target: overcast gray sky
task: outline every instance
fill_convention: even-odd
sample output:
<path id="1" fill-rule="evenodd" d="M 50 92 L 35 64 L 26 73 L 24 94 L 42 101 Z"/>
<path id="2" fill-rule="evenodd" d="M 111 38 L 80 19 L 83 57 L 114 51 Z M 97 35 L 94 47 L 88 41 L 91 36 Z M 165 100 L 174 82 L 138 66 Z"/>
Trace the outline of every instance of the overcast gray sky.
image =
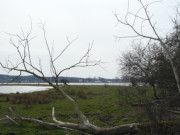
<path id="1" fill-rule="evenodd" d="M 34 63 L 36 65 L 38 57 L 42 59 L 43 69 L 46 75 L 50 75 L 49 69 L 47 67 L 48 58 L 47 57 L 47 51 L 43 39 L 43 34 L 38 24 L 41 20 L 46 23 L 47 40 L 50 44 L 54 41 L 55 54 L 62 50 L 63 47 L 67 44 L 66 37 L 71 39 L 78 38 L 67 51 L 63 56 L 58 64 L 59 69 L 76 62 L 81 57 L 88 47 L 88 44 L 93 42 L 92 59 L 100 59 L 106 63 L 102 65 L 103 69 L 99 67 L 94 67 L 75 69 L 61 74 L 64 76 L 89 77 L 101 77 L 110 78 L 119 77 L 117 59 L 123 51 L 127 51 L 130 47 L 131 39 L 123 39 L 117 42 L 113 36 L 114 35 L 120 35 L 122 36 L 131 35 L 131 31 L 122 25 L 116 25 L 117 23 L 113 14 L 116 10 L 120 17 L 124 17 L 127 7 L 127 0 L 0 0 L 0 61 L 9 58 L 16 62 L 16 51 L 9 43 L 10 36 L 6 35 L 4 32 L 17 34 L 21 34 L 21 27 L 26 32 L 30 26 L 29 16 L 32 18 L 33 28 L 32 36 L 37 36 L 31 43 L 31 51 L 33 55 Z M 163 0 L 162 2 L 154 5 L 150 9 L 153 15 L 153 21 L 157 22 L 158 32 L 163 36 L 169 31 L 172 25 L 169 17 L 174 15 L 174 8 L 177 4 L 179 0 Z M 138 10 L 139 6 L 136 0 L 130 0 L 130 7 L 131 11 Z M 0 70 L 0 74 L 5 74 L 4 70 Z M 151 33 L 147 28 L 147 33 Z M 15 72 L 10 74 L 16 74 Z"/>

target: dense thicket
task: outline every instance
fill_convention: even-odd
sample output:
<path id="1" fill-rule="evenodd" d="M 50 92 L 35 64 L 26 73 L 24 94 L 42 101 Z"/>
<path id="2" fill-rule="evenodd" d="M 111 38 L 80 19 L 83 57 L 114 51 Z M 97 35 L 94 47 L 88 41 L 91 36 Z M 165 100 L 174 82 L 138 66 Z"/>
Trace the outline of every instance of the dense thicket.
<path id="1" fill-rule="evenodd" d="M 171 95 L 177 93 L 178 91 L 172 67 L 167 57 L 167 55 L 163 49 L 160 45 L 156 43 L 152 43 L 147 45 L 143 45 L 140 41 L 140 43 L 133 43 L 133 46 L 131 51 L 125 53 L 120 57 L 119 61 L 122 73 L 123 73 L 124 77 L 125 77 L 131 81 L 132 85 L 144 84 L 152 86 L 153 88 L 157 87 L 166 90 L 166 94 L 170 94 Z M 179 72 L 180 72 L 180 27 L 179 23 L 175 23 L 175 25 L 171 33 L 167 36 L 165 40 L 166 46 L 171 53 L 171 55 L 176 66 Z M 156 92 L 155 95 L 156 97 Z"/>

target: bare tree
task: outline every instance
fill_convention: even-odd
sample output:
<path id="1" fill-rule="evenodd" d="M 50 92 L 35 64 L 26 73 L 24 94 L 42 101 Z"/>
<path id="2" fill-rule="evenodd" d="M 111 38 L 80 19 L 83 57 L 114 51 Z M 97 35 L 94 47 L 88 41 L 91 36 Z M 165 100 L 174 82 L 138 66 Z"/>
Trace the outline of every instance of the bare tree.
<path id="1" fill-rule="evenodd" d="M 119 23 L 124 25 L 128 27 L 133 31 L 135 35 L 125 36 L 114 36 L 117 38 L 141 38 L 146 39 L 149 41 L 147 42 L 155 41 L 159 43 L 163 48 L 164 51 L 167 56 L 167 57 L 171 64 L 174 73 L 179 93 L 180 91 L 180 76 L 178 72 L 178 68 L 176 63 L 172 60 L 174 59 L 173 50 L 170 46 L 167 45 L 167 42 L 168 38 L 166 37 L 162 38 L 158 32 L 157 33 L 156 23 L 153 23 L 152 18 L 153 14 L 152 16 L 149 11 L 149 7 L 154 3 L 158 2 L 160 1 L 156 1 L 149 3 L 145 3 L 146 1 L 141 0 L 137 0 L 141 7 L 136 13 L 132 13 L 129 8 L 130 2 L 131 1 L 128 1 L 128 5 L 127 12 L 124 19 L 120 19 L 120 18 L 117 13 L 114 13 L 114 15 Z M 143 23 L 147 23 L 152 31 L 153 31 L 154 36 L 150 35 L 144 33 Z M 179 32 L 179 25 L 178 20 L 180 16 L 178 7 L 177 9 L 177 13 L 176 17 L 173 21 L 175 25 L 175 27 Z M 139 29 L 136 24 L 139 23 L 140 21 L 141 27 L 140 29 Z M 132 17 L 132 20 L 134 21 L 131 21 L 127 18 Z M 142 11 L 144 14 L 144 16 L 141 15 Z"/>
<path id="2" fill-rule="evenodd" d="M 55 49 L 50 49 L 50 46 L 47 40 L 45 28 L 45 26 L 42 22 L 40 25 L 43 32 L 44 39 L 45 43 L 48 53 L 49 58 L 50 68 L 52 75 L 53 80 L 51 81 L 46 78 L 44 73 L 43 71 L 43 67 L 41 63 L 41 60 L 39 60 L 39 65 L 38 67 L 34 64 L 30 47 L 30 41 L 34 38 L 31 38 L 32 27 L 32 23 L 30 29 L 28 33 L 26 33 L 22 32 L 22 35 L 16 34 L 8 34 L 12 37 L 17 39 L 16 43 L 11 37 L 10 41 L 11 45 L 15 48 L 18 54 L 20 60 L 15 62 L 15 63 L 9 59 L 4 65 L 1 61 L 0 66 L 8 72 L 14 71 L 19 72 L 19 74 L 23 73 L 27 73 L 32 75 L 42 80 L 47 83 L 51 86 L 56 90 L 61 92 L 61 93 L 73 106 L 80 122 L 76 123 L 64 122 L 61 121 L 56 119 L 55 113 L 55 109 L 53 106 L 52 111 L 52 117 L 53 123 L 46 122 L 38 119 L 16 116 L 12 109 L 10 107 L 10 111 L 12 111 L 13 115 L 13 117 L 8 116 L 8 115 L 4 118 L 0 119 L 0 121 L 8 120 L 11 121 L 17 125 L 18 124 L 15 120 L 19 120 L 39 123 L 40 124 L 48 126 L 53 126 L 59 128 L 71 130 L 77 130 L 82 132 L 86 132 L 94 134 L 97 134 L 110 135 L 118 133 L 123 134 L 132 132 L 136 132 L 141 128 L 143 124 L 136 123 L 124 125 L 122 125 L 110 128 L 101 128 L 89 122 L 87 118 L 80 109 L 78 105 L 75 100 L 68 95 L 63 89 L 63 87 L 60 87 L 58 83 L 59 81 L 59 76 L 64 72 L 73 68 L 82 67 L 95 66 L 100 64 L 102 62 L 99 60 L 90 60 L 90 53 L 92 49 L 92 45 L 89 46 L 89 47 L 83 56 L 77 62 L 70 66 L 59 71 L 57 67 L 55 66 L 57 61 L 75 40 L 70 40 L 67 38 L 68 43 L 66 47 L 62 49 L 62 51 L 56 56 L 54 56 L 53 51 Z"/>
<path id="3" fill-rule="evenodd" d="M 129 77 L 133 82 L 133 78 L 135 79 L 134 81 L 141 83 L 148 84 L 153 87 L 154 95 L 154 96 L 157 100 L 157 97 L 158 99 L 155 86 L 156 82 L 156 73 L 158 68 L 160 68 L 156 66 L 156 64 L 158 61 L 156 59 L 161 52 L 161 48 L 157 47 L 157 45 L 152 45 L 143 47 L 141 42 L 138 44 L 133 45 L 133 50 L 129 51 L 130 52 L 123 53 L 122 57 L 118 58 L 121 72 L 123 72 L 123 75 Z"/>

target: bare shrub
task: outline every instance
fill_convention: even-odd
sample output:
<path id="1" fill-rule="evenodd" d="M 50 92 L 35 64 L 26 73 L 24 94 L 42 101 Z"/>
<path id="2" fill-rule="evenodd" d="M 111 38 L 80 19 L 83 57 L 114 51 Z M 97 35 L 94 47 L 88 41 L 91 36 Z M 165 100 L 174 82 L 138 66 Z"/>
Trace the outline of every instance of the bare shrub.
<path id="1" fill-rule="evenodd" d="M 47 93 L 38 93 L 26 94 L 22 94 L 14 95 L 10 100 L 11 103 L 14 104 L 43 104 L 50 103 L 53 98 L 57 98 L 56 97 L 55 93 L 49 92 Z"/>
<path id="2" fill-rule="evenodd" d="M 86 93 L 82 91 L 78 91 L 77 96 L 82 99 L 87 99 L 87 97 Z"/>
<path id="3" fill-rule="evenodd" d="M 72 90 L 66 90 L 67 94 L 73 96 L 75 96 L 77 94 L 76 91 Z"/>
<path id="4" fill-rule="evenodd" d="M 93 95 L 94 93 L 90 91 L 89 92 L 88 90 L 87 95 Z"/>
<path id="5" fill-rule="evenodd" d="M 9 102 L 10 99 L 8 95 L 6 98 L 6 102 Z"/>

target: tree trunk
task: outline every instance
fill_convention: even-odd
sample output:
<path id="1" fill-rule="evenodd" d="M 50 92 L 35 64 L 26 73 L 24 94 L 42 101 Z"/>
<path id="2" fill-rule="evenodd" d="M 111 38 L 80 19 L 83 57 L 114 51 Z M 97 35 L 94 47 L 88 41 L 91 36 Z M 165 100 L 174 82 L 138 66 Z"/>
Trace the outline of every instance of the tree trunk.
<path id="1" fill-rule="evenodd" d="M 176 81 L 178 90 L 180 94 L 180 82 L 179 73 L 177 68 L 178 67 L 174 65 L 174 62 L 171 62 L 171 63 L 173 70 Z"/>
<path id="2" fill-rule="evenodd" d="M 180 93 L 180 78 L 177 66 L 175 64 L 173 61 L 172 56 L 171 56 L 169 51 L 165 44 L 163 43 L 162 45 L 164 49 L 167 54 L 167 58 L 168 58 L 172 67 L 176 82 L 179 93 Z M 161 41 L 161 43 L 162 43 L 162 42 Z"/>
<path id="3" fill-rule="evenodd" d="M 157 95 L 156 90 L 155 84 L 151 85 L 153 86 L 153 91 L 155 99 L 158 99 Z"/>

